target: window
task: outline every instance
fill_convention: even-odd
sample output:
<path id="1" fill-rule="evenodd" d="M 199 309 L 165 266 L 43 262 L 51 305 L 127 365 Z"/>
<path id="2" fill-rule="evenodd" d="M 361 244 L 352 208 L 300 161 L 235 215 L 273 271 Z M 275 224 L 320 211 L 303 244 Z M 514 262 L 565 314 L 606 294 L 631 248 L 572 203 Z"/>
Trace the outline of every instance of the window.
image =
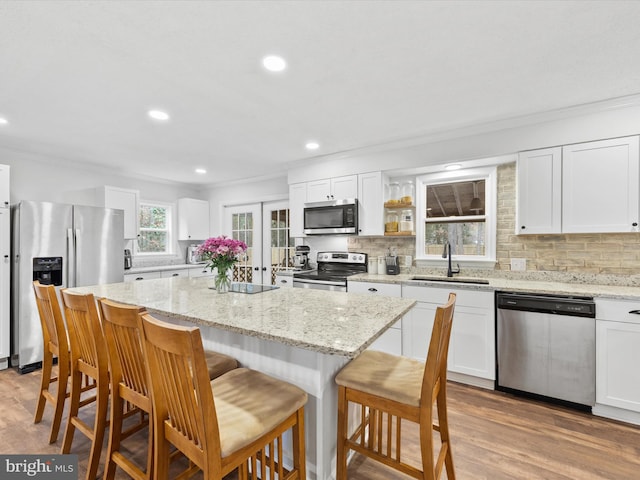
<path id="1" fill-rule="evenodd" d="M 171 227 L 172 223 L 171 212 L 171 206 L 156 203 L 140 202 L 139 219 L 140 234 L 138 238 L 138 245 L 137 252 L 140 254 L 171 254 Z"/>
<path id="2" fill-rule="evenodd" d="M 495 250 L 496 220 L 495 215 L 496 181 L 496 167 L 490 167 L 426 175 L 418 178 L 418 192 L 416 242 L 416 260 L 430 260 L 432 264 L 444 262 L 442 258 L 447 242 L 451 245 L 452 258 L 462 263 L 495 262 Z"/>

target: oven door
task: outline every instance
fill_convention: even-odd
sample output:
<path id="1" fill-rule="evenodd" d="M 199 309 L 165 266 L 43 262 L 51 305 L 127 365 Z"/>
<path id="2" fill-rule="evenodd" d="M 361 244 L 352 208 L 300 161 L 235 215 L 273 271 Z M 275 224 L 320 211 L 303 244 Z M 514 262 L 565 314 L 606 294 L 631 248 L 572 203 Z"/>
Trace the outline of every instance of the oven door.
<path id="1" fill-rule="evenodd" d="M 319 280 L 312 280 L 304 279 L 306 280 L 296 279 L 294 276 L 293 285 L 294 288 L 304 288 L 321 290 L 330 291 L 335 291 L 346 292 L 347 290 L 346 285 L 338 284 L 334 282 Z"/>

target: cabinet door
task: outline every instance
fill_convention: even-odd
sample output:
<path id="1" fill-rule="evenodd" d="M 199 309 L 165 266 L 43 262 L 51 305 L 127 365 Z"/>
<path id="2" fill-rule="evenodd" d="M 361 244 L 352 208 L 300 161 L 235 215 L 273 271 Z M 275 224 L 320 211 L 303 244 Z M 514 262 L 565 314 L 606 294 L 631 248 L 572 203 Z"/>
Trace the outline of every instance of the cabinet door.
<path id="1" fill-rule="evenodd" d="M 135 190 L 124 189 L 115 187 L 106 186 L 99 189 L 98 194 L 101 198 L 103 206 L 109 208 L 120 209 L 124 211 L 124 238 L 131 239 L 137 238 L 139 231 L 138 225 L 139 207 L 139 192 Z"/>
<path id="2" fill-rule="evenodd" d="M 289 187 L 289 201 L 290 223 L 290 237 L 303 237 L 304 209 L 304 205 L 307 201 L 307 183 L 292 184 Z"/>
<path id="3" fill-rule="evenodd" d="M 640 323 L 628 323 L 600 320 L 596 320 L 596 402 L 602 404 L 633 411 L 640 412 L 640 349 Z"/>
<path id="4" fill-rule="evenodd" d="M 379 236 L 384 235 L 383 182 L 383 176 L 381 172 L 372 172 L 370 173 L 358 175 L 358 222 L 359 234 L 364 236 L 368 235 L 375 236 Z"/>
<path id="5" fill-rule="evenodd" d="M 10 167 L 7 165 L 0 165 L 0 208 L 9 208 L 10 204 Z"/>
<path id="6" fill-rule="evenodd" d="M 178 200 L 178 240 L 206 240 L 209 236 L 209 229 L 210 217 L 209 202 L 205 200 L 186 198 L 182 198 Z"/>
<path id="7" fill-rule="evenodd" d="M 350 176 L 336 177 L 331 179 L 331 199 L 336 199 L 357 198 L 358 192 L 358 175 L 352 175 Z"/>
<path id="8" fill-rule="evenodd" d="M 10 208 L 0 208 L 0 360 L 10 356 L 10 302 L 9 298 L 10 288 Z"/>
<path id="9" fill-rule="evenodd" d="M 402 330 L 402 347 L 403 355 L 424 362 L 426 359 L 432 332 L 435 313 L 437 306 L 436 304 L 419 302 L 403 317 Z"/>
<path id="10" fill-rule="evenodd" d="M 313 202 L 318 202 L 331 200 L 331 179 L 324 179 L 320 180 L 312 181 L 306 183 L 306 190 L 307 188 L 306 197 L 306 202 L 312 203 Z"/>
<path id="11" fill-rule="evenodd" d="M 456 306 L 449 348 L 448 369 L 450 371 L 491 380 L 495 380 L 495 344 L 494 313 L 493 309 L 476 308 L 461 306 Z"/>
<path id="12" fill-rule="evenodd" d="M 562 174 L 562 213 L 563 233 L 629 232 L 637 230 L 640 204 L 639 185 L 640 178 L 638 136 L 629 137 L 572 145 L 563 147 Z"/>
<path id="13" fill-rule="evenodd" d="M 561 233 L 561 218 L 562 206 L 561 202 L 562 174 L 562 151 L 561 147 L 552 148 L 520 153 L 517 163 L 517 213 L 516 234 L 534 234 Z"/>

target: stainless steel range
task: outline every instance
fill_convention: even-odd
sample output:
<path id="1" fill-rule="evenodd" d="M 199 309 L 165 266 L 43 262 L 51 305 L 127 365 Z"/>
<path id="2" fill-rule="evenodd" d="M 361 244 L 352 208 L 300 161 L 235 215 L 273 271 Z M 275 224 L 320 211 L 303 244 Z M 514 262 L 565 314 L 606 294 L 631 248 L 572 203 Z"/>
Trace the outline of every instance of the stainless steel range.
<path id="1" fill-rule="evenodd" d="M 301 272 L 297 272 L 293 274 L 293 288 L 308 288 L 335 291 L 347 292 L 347 277 L 357 274 L 367 272 L 367 254 L 363 253 L 347 252 L 319 252 L 317 255 L 317 269 L 313 271 Z"/>

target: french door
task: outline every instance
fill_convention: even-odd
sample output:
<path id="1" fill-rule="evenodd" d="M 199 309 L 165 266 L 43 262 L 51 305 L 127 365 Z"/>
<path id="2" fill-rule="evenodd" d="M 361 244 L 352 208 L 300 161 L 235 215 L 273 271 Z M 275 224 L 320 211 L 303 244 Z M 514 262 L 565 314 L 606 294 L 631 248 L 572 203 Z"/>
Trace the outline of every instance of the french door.
<path id="1" fill-rule="evenodd" d="M 293 239 L 290 238 L 288 201 L 277 201 L 225 207 L 225 214 L 224 231 L 227 236 L 245 242 L 248 248 L 246 253 L 235 266 L 233 274 L 233 281 L 240 282 L 267 284 L 271 285 L 275 283 L 275 272 L 291 266 L 294 252 Z"/>

